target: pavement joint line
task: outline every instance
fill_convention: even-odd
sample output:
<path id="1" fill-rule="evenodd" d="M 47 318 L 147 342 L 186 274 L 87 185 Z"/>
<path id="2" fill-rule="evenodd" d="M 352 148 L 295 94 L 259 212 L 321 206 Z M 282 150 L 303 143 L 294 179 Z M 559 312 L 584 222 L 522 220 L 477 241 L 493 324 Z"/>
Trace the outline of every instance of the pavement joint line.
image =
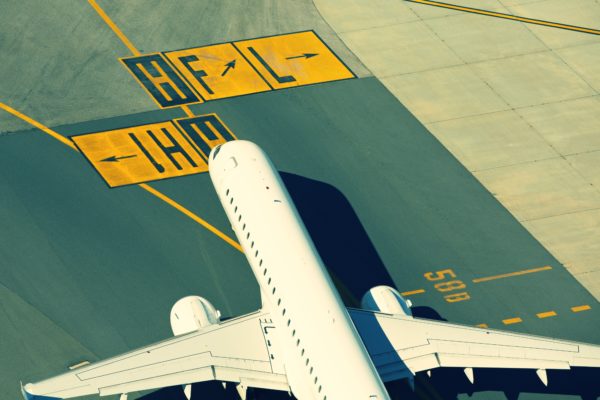
<path id="1" fill-rule="evenodd" d="M 557 316 L 557 313 L 554 311 L 546 311 L 548 312 L 537 313 L 536 316 L 541 319 Z"/>
<path id="2" fill-rule="evenodd" d="M 123 43 L 136 57 L 142 54 L 139 51 L 104 11 L 97 3 L 96 0 L 88 0 L 88 2 L 92 7 Z"/>
<path id="3" fill-rule="evenodd" d="M 531 24 L 566 30 L 595 35 L 600 35 L 600 30 L 572 25 L 554 22 L 519 16 L 503 13 L 451 4 L 436 1 L 424 0 L 406 0 L 404 1 L 415 3 L 449 9 L 476 14 L 521 22 Z"/>
<path id="4" fill-rule="evenodd" d="M 515 324 L 523 322 L 522 319 L 518 317 L 513 317 L 515 318 L 510 318 L 502 320 L 503 324 L 508 325 Z"/>
<path id="5" fill-rule="evenodd" d="M 590 310 L 591 308 L 591 306 L 587 305 L 583 305 L 579 306 L 571 307 L 571 311 L 575 313 Z"/>
<path id="6" fill-rule="evenodd" d="M 551 266 L 546 266 L 525 270 L 502 274 L 493 276 L 486 277 L 473 279 L 472 282 L 475 283 L 485 282 L 509 277 L 518 276 L 534 273 L 540 272 L 553 269 Z"/>
<path id="7" fill-rule="evenodd" d="M 234 240 L 203 219 L 161 192 L 146 184 L 138 184 L 138 186 L 166 203 L 172 207 L 179 211 L 211 232 L 239 251 L 243 252 L 241 246 Z M 1 102 L 0 103 L 0 108 L 6 111 L 16 117 L 30 124 L 79 153 L 79 151 L 71 141 L 57 132 L 34 120 L 24 114 Z"/>
<path id="8" fill-rule="evenodd" d="M 424 293 L 426 291 L 423 289 L 417 289 L 417 290 L 402 292 L 401 295 L 403 296 L 407 296 Z"/>

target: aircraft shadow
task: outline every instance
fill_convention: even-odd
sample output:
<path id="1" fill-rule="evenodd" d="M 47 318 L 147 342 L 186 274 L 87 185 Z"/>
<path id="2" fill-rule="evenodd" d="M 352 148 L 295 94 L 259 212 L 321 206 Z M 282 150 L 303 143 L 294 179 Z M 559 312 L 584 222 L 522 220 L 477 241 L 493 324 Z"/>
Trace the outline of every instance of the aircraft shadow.
<path id="1" fill-rule="evenodd" d="M 353 208 L 344 195 L 334 186 L 290 173 L 279 172 L 306 226 L 346 305 L 352 307 L 360 307 L 360 300 L 364 293 L 374 286 L 382 285 L 395 286 L 393 281 Z M 475 381 L 472 385 L 460 368 L 434 369 L 430 378 L 425 372 L 416 374 L 414 392 L 406 380 L 390 382 L 386 386 L 392 399 L 434 399 L 455 400 L 460 395 L 491 391 L 504 393 L 508 400 L 517 400 L 520 393 L 552 394 L 581 396 L 582 400 L 596 400 L 600 395 L 600 372 L 593 369 L 580 368 L 569 371 L 548 371 L 549 386 L 545 387 L 532 370 L 475 369 Z M 224 389 L 220 382 L 204 382 L 193 385 L 192 400 L 208 399 L 221 400 L 240 400 L 233 384 Z M 186 400 L 181 387 L 171 387 L 159 390 L 138 398 L 142 400 Z M 291 399 L 287 392 L 255 390 L 248 392 L 248 399 L 263 400 L 278 400 Z M 430 307 L 419 306 L 412 309 L 415 317 L 446 321 L 440 314 Z M 395 352 L 381 331 L 368 333 L 378 339 L 379 349 Z"/>

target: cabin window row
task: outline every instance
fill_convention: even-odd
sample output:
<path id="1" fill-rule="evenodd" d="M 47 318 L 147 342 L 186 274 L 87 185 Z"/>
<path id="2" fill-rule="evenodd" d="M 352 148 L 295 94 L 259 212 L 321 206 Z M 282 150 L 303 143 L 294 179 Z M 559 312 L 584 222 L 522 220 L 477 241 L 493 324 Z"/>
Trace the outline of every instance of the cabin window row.
<path id="1" fill-rule="evenodd" d="M 296 338 L 296 345 L 300 350 L 300 356 L 305 359 L 305 364 L 311 376 L 314 372 L 314 367 L 310 363 L 310 358 L 305 353 L 305 349 L 300 347 L 301 342 L 300 338 Z M 271 277 L 267 276 L 268 270 L 266 266 L 263 266 L 263 259 L 259 259 L 259 265 L 263 270 L 263 275 L 267 280 L 267 284 L 269 287 L 273 283 L 272 294 L 276 294 L 276 288 Z M 287 310 L 283 305 L 281 298 L 278 298 L 277 305 L 281 310 L 282 316 L 286 316 Z M 291 335 L 292 338 L 296 336 L 296 330 L 291 326 L 292 322 L 289 317 L 287 320 L 287 325 L 290 329 Z M 314 376 L 313 382 L 316 386 L 319 383 L 318 376 Z M 250 232 L 248 231 L 245 237 L 248 242 L 250 239 Z M 251 240 L 250 248 L 254 249 L 255 242 Z M 254 255 L 256 259 L 258 257 L 259 251 L 257 248 Z M 231 195 L 229 203 L 233 205 L 234 198 Z M 238 206 L 234 206 L 234 215 L 235 213 L 237 216 Z M 317 388 L 318 393 L 321 393 L 322 389 L 321 384 Z M 241 222 L 242 218 L 241 212 L 238 217 L 238 222 Z M 245 231 L 246 223 L 243 223 L 242 230 Z M 230 190 L 228 188 L 225 195 L 229 195 Z M 328 399 L 324 394 L 323 399 L 324 400 Z"/>

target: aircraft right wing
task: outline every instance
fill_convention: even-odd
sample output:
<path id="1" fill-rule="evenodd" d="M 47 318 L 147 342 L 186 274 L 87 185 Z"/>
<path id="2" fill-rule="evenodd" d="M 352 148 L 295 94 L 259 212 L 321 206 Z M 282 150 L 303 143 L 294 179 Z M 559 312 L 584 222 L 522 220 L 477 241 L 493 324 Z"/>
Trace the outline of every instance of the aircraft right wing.
<path id="1" fill-rule="evenodd" d="M 547 385 L 547 369 L 569 369 L 573 367 L 600 367 L 600 346 L 503 331 L 479 328 L 401 315 L 394 315 L 354 309 L 349 309 L 350 314 L 380 375 L 384 381 L 408 378 L 418 372 L 440 367 L 463 367 L 469 379 L 473 380 L 473 368 L 498 368 L 535 369 L 541 380 Z"/>
<path id="2" fill-rule="evenodd" d="M 200 331 L 182 335 L 105 360 L 94 363 L 39 382 L 27 384 L 23 388 L 23 394 L 27 400 L 35 400 L 62 399 L 94 394 L 104 396 L 192 383 L 213 380 L 217 380 L 241 384 L 243 388 L 252 387 L 281 390 L 289 389 L 280 354 L 274 355 L 275 337 L 275 327 L 268 312 L 260 311 L 210 326 Z"/>

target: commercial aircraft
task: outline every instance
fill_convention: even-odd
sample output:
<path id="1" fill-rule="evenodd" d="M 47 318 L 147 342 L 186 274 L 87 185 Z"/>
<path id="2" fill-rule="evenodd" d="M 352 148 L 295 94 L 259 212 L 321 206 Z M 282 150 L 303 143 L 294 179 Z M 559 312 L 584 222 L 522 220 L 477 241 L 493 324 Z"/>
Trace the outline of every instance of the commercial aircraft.
<path id="1" fill-rule="evenodd" d="M 478 368 L 514 368 L 531 370 L 547 386 L 548 380 L 546 370 L 576 367 L 600 367 L 600 346 L 413 318 L 410 303 L 391 287 L 381 286 L 371 289 L 362 299 L 362 309 L 350 309 L 345 307 L 277 171 L 265 153 L 253 142 L 237 140 L 214 147 L 209 157 L 209 172 L 216 191 L 259 284 L 262 298 L 262 308 L 256 312 L 220 322 L 220 314 L 207 300 L 197 296 L 186 297 L 176 302 L 171 311 L 170 322 L 175 337 L 116 357 L 86 365 L 58 376 L 22 387 L 25 399 L 63 399 L 87 395 L 118 395 L 124 400 L 129 392 L 181 385 L 187 398 L 191 399 L 191 383 L 213 380 L 235 385 L 243 400 L 249 387 L 288 391 L 300 400 L 390 400 L 383 383 L 400 379 L 413 380 L 415 373 L 441 367 L 461 368 L 472 383 L 476 377 Z"/>

